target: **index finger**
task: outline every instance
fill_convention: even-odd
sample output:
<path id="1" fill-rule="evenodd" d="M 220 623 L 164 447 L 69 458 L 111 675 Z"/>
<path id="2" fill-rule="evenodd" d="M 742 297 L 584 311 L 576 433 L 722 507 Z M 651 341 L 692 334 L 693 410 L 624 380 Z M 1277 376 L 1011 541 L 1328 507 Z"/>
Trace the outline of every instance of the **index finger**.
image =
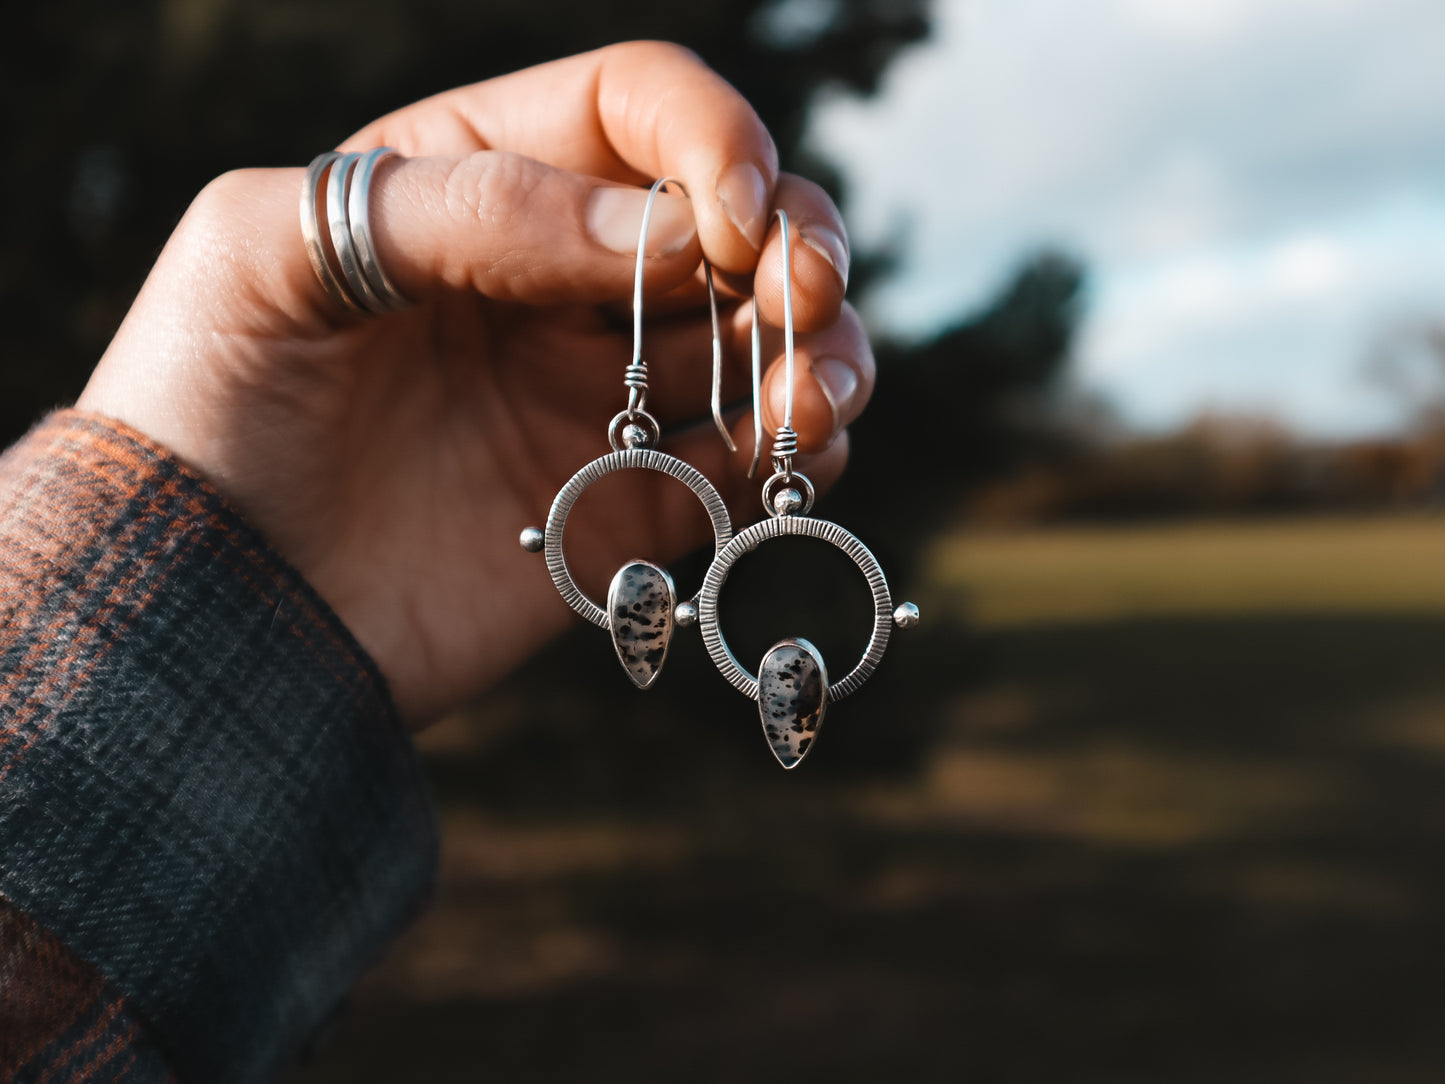
<path id="1" fill-rule="evenodd" d="M 343 144 L 343 150 L 389 145 L 406 155 L 461 155 L 484 149 L 512 151 L 569 171 L 630 183 L 645 183 L 661 175 L 681 178 L 692 200 L 704 254 L 723 271 L 748 272 L 755 267 L 765 234 L 778 171 L 778 155 L 770 134 L 745 99 L 691 51 L 670 43 L 633 41 L 537 66 L 425 99 L 373 122 Z"/>

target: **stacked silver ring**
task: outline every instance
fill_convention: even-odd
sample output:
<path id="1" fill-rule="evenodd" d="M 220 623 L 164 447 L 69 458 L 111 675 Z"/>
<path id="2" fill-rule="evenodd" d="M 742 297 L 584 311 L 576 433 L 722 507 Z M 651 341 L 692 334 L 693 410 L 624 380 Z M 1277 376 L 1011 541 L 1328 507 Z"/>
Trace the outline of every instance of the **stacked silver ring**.
<path id="1" fill-rule="evenodd" d="M 377 258 L 369 221 L 369 197 L 372 178 L 379 162 L 398 153 L 383 146 L 361 154 L 329 152 L 317 156 L 308 166 L 300 201 L 301 229 L 314 270 L 329 294 L 341 306 L 357 313 L 380 314 L 408 308 L 411 304 L 386 275 Z M 330 248 L 324 243 L 321 223 L 323 200 Z"/>

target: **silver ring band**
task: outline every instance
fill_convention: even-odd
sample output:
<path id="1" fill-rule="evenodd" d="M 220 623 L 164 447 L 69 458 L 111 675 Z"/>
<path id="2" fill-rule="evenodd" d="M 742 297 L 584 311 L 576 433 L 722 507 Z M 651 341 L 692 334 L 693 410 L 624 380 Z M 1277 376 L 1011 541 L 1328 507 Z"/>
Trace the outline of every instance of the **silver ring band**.
<path id="1" fill-rule="evenodd" d="M 413 304 L 400 291 L 385 273 L 377 258 L 369 221 L 370 186 L 377 166 L 389 157 L 401 157 L 390 147 L 379 147 L 365 153 L 357 162 L 351 181 L 347 207 L 351 233 L 364 278 L 383 305 L 394 312 L 404 309 Z"/>
<path id="2" fill-rule="evenodd" d="M 325 184 L 330 167 L 342 156 L 335 152 L 325 152 L 314 159 L 308 167 L 300 200 L 300 217 L 302 234 L 313 269 L 330 297 L 342 307 L 352 312 L 364 312 L 362 308 L 338 278 L 331 264 L 322 239 L 318 207 L 324 197 Z"/>
<path id="3" fill-rule="evenodd" d="M 312 161 L 307 171 L 300 204 L 301 228 L 311 263 L 329 296 L 351 312 L 378 314 L 399 310 L 411 304 L 384 272 L 377 258 L 369 221 L 370 184 L 377 162 L 397 152 L 384 146 L 362 154 L 325 152 Z M 320 209 L 324 198 L 330 250 L 326 248 L 320 226 Z"/>
<path id="4" fill-rule="evenodd" d="M 332 166 L 326 200 L 328 226 L 334 252 L 343 277 L 353 296 L 367 312 L 378 314 L 387 311 L 361 273 L 348 217 L 347 188 L 356 163 L 361 156 L 356 153 L 346 153 Z"/>

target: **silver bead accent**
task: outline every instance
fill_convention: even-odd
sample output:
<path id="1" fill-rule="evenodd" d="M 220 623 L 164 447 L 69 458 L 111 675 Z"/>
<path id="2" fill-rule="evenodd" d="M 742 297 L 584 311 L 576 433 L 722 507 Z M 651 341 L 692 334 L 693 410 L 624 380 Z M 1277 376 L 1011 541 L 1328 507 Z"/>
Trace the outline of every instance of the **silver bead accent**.
<path id="1" fill-rule="evenodd" d="M 539 552 L 543 549 L 545 542 L 545 536 L 544 531 L 536 527 L 527 527 L 521 531 L 519 541 L 521 546 L 526 552 L 533 553 Z"/>
<path id="2" fill-rule="evenodd" d="M 773 518 L 781 518 L 799 514 L 806 516 L 812 509 L 815 498 L 815 491 L 812 483 L 805 475 L 796 472 L 790 473 L 780 471 L 770 476 L 763 485 L 760 500 L 769 516 Z"/>
<path id="3" fill-rule="evenodd" d="M 692 601 L 682 601 L 675 607 L 675 619 L 678 627 L 690 627 L 698 621 L 698 605 Z"/>
<path id="4" fill-rule="evenodd" d="M 918 606 L 914 603 L 905 601 L 894 610 L 893 619 L 896 626 L 901 629 L 911 629 L 917 627 L 920 621 L 920 614 Z"/>
<path id="5" fill-rule="evenodd" d="M 780 516 L 788 516 L 794 514 L 803 507 L 804 501 L 800 492 L 792 488 L 785 488 L 775 495 L 773 501 L 774 508 Z"/>
<path id="6" fill-rule="evenodd" d="M 636 424 L 629 424 L 623 428 L 621 437 L 624 447 L 628 449 L 645 448 L 651 443 L 650 435 L 644 427 Z"/>

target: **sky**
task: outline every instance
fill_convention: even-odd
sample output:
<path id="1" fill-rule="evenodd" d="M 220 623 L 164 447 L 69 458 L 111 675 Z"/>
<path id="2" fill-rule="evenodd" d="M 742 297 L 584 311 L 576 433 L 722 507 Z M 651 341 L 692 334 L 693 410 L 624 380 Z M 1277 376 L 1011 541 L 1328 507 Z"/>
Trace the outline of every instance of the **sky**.
<path id="1" fill-rule="evenodd" d="M 1157 432 L 1211 410 L 1275 417 L 1312 436 L 1351 437 L 1391 431 L 1407 422 L 1412 399 L 1369 375 L 1367 359 L 1403 330 L 1445 315 L 1445 1 L 1430 0 L 936 0 L 933 37 L 894 62 L 877 97 L 826 96 L 811 116 L 810 145 L 840 165 L 849 187 L 845 211 L 856 245 L 902 235 L 905 258 L 896 276 L 870 296 L 866 312 L 873 325 L 903 336 L 924 336 L 985 304 L 1027 252 L 1058 246 L 1085 261 L 1091 286 L 1072 379 L 1080 389 L 1103 398 L 1132 426 Z M 821 0 L 795 0 L 804 13 Z"/>

